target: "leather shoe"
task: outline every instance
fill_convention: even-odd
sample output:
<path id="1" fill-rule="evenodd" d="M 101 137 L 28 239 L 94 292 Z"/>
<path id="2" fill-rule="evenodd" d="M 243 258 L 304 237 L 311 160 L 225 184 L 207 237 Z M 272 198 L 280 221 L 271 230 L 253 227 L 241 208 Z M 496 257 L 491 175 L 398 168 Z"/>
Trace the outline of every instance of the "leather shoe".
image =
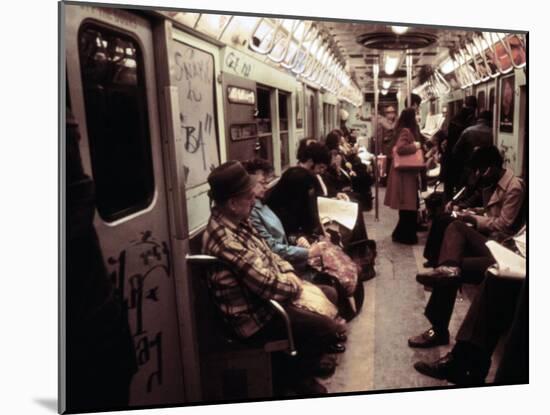
<path id="1" fill-rule="evenodd" d="M 461 275 L 460 268 L 452 266 L 439 266 L 434 269 L 425 273 L 421 273 L 417 274 L 416 278 L 417 282 L 429 287 L 442 286 L 449 286 L 458 285 L 462 282 L 460 277 Z"/>
<path id="2" fill-rule="evenodd" d="M 441 358 L 433 362 L 429 362 L 419 361 L 414 364 L 414 368 L 420 373 L 430 377 L 443 380 L 443 379 L 447 379 L 452 366 L 454 363 L 454 359 L 453 354 L 449 353 Z"/>
<path id="3" fill-rule="evenodd" d="M 433 362 L 427 362 L 419 361 L 414 364 L 414 368 L 419 372 L 430 377 L 443 380 L 445 379 L 452 383 L 459 385 L 480 385 L 484 384 L 490 363 L 481 365 L 483 367 L 469 367 L 466 364 L 458 362 L 451 352 L 441 358 Z"/>
<path id="4" fill-rule="evenodd" d="M 332 359 L 330 355 L 324 355 L 320 360 L 317 366 L 313 369 L 312 374 L 317 377 L 324 378 L 329 377 L 333 375 L 335 371 L 336 365 L 335 359 Z"/>
<path id="5" fill-rule="evenodd" d="M 334 343 L 327 346 L 326 351 L 328 353 L 341 353 L 345 352 L 346 348 L 344 344 L 340 343 Z"/>
<path id="6" fill-rule="evenodd" d="M 338 333 L 336 333 L 335 338 L 337 341 L 337 342 L 342 343 L 347 341 L 347 337 L 346 333 L 340 332 Z"/>
<path id="7" fill-rule="evenodd" d="M 441 345 L 447 345 L 449 342 L 449 335 L 448 331 L 441 333 L 436 332 L 433 328 L 431 328 L 417 336 L 412 337 L 408 339 L 408 343 L 409 347 L 418 348 L 428 348 Z"/>
<path id="8" fill-rule="evenodd" d="M 437 267 L 437 263 L 433 262 L 428 260 L 429 261 L 424 262 L 423 265 L 424 268 L 435 268 Z"/>

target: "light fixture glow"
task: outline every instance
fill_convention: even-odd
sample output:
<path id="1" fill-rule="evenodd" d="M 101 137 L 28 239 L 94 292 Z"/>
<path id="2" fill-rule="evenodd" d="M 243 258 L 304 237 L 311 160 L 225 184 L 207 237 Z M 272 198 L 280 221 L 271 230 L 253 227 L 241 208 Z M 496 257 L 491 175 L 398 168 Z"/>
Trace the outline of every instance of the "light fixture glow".
<path id="1" fill-rule="evenodd" d="M 392 81 L 390 80 L 384 80 L 383 79 L 382 84 L 383 89 L 389 89 L 389 88 L 391 85 Z"/>
<path id="2" fill-rule="evenodd" d="M 393 75 L 395 72 L 398 66 L 401 59 L 400 53 L 398 52 L 396 53 L 386 53 L 384 57 L 384 70 L 387 75 Z"/>
<path id="3" fill-rule="evenodd" d="M 401 35 L 407 32 L 408 31 L 408 27 L 406 26 L 391 26 L 391 29 L 395 34 L 400 35 Z"/>
<path id="4" fill-rule="evenodd" d="M 384 88 L 384 89 L 381 90 L 381 94 L 383 95 L 387 95 L 388 91 L 388 90 Z"/>

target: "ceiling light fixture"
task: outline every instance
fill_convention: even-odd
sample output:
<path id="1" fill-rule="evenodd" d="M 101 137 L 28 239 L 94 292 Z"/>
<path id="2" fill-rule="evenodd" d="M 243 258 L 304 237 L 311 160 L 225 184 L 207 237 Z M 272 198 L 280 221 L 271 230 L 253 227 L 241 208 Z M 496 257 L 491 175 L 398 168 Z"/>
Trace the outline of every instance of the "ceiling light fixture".
<path id="1" fill-rule="evenodd" d="M 409 28 L 406 26 L 391 26 L 391 29 L 395 34 L 400 35 L 401 35 L 407 32 Z"/>

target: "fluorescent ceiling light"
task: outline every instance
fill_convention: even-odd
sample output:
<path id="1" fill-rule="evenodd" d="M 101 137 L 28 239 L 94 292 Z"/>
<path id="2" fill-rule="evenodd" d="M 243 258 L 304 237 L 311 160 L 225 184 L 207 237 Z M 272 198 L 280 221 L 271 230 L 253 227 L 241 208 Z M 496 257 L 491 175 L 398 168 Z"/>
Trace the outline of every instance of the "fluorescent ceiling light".
<path id="1" fill-rule="evenodd" d="M 382 95 L 386 95 L 388 92 L 388 90 L 386 89 L 382 89 L 381 92 Z"/>
<path id="2" fill-rule="evenodd" d="M 398 52 L 396 53 L 386 53 L 384 57 L 384 70 L 387 75 L 391 75 L 394 74 L 398 66 L 401 59 L 400 53 Z"/>
<path id="3" fill-rule="evenodd" d="M 391 26 L 391 30 L 396 34 L 400 35 L 405 33 L 408 31 L 408 27 L 406 26 Z"/>
<path id="4" fill-rule="evenodd" d="M 391 85 L 392 81 L 390 80 L 384 80 L 383 79 L 382 84 L 383 89 L 389 89 L 389 88 Z"/>

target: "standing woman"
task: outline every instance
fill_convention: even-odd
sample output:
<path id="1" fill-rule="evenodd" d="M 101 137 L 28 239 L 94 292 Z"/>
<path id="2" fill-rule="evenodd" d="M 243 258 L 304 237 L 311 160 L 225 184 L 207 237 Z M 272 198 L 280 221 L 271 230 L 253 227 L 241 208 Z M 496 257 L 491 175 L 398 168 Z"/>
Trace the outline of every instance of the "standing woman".
<path id="1" fill-rule="evenodd" d="M 419 172 L 415 170 L 398 170 L 394 168 L 394 161 L 392 161 L 385 197 L 384 204 L 393 209 L 399 210 L 399 220 L 392 234 L 392 241 L 407 244 L 416 244 L 418 241 L 416 232 L 417 220 L 419 177 Z M 418 129 L 416 122 L 416 116 L 414 108 L 406 108 L 401 114 L 397 123 L 396 130 L 396 134 L 397 140 L 394 148 L 398 155 L 408 155 L 413 154 L 421 147 L 414 134 Z"/>

